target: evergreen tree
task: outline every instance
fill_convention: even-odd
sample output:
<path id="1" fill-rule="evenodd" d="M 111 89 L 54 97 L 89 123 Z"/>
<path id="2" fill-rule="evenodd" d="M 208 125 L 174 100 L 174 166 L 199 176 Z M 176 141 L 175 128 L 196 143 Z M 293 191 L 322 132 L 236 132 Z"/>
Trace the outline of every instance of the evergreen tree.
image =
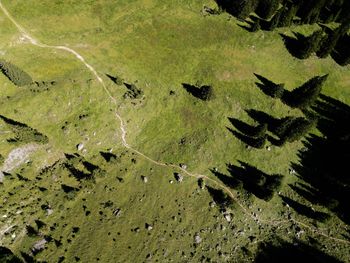
<path id="1" fill-rule="evenodd" d="M 336 46 L 331 55 L 332 55 L 332 57 L 339 65 L 344 66 L 350 64 L 350 35 L 346 34 L 345 35 L 341 37 L 338 41 Z"/>
<path id="2" fill-rule="evenodd" d="M 306 108 L 312 105 L 317 99 L 322 89 L 322 87 L 328 76 L 329 75 L 325 75 L 323 76 L 317 76 L 309 80 L 301 86 L 295 89 L 283 98 L 284 102 L 288 105 L 292 107 L 305 109 Z"/>
<path id="3" fill-rule="evenodd" d="M 256 32 L 260 30 L 261 28 L 260 24 L 260 20 L 258 17 L 255 22 L 254 20 L 254 22 L 250 29 L 251 32 Z"/>
<path id="4" fill-rule="evenodd" d="M 260 0 L 237 0 L 233 1 L 229 0 L 216 0 L 218 6 L 227 12 L 239 18 L 244 19 L 251 13 L 254 12 L 258 5 L 259 1 Z"/>
<path id="5" fill-rule="evenodd" d="M 328 33 L 321 41 L 319 50 L 316 53 L 319 58 L 325 58 L 330 55 L 333 50 L 336 46 L 337 43 L 341 36 L 341 33 L 343 29 L 340 27 L 337 28 L 337 29 L 333 31 Z"/>
<path id="6" fill-rule="evenodd" d="M 323 30 L 321 29 L 316 31 L 311 35 L 303 39 L 300 44 L 300 57 L 298 58 L 304 59 L 308 58 L 315 52 L 319 50 L 321 41 L 323 38 Z"/>
<path id="7" fill-rule="evenodd" d="M 293 142 L 298 140 L 304 136 L 316 125 L 316 121 L 315 120 L 311 120 L 311 121 L 301 117 L 294 119 L 289 128 L 288 130 L 287 128 L 281 139 L 285 142 Z"/>
<path id="8" fill-rule="evenodd" d="M 23 86 L 28 85 L 32 83 L 32 79 L 29 74 L 28 74 L 13 64 L 6 61 L 4 61 L 0 60 L 0 71 L 12 82 L 17 86 Z"/>
<path id="9" fill-rule="evenodd" d="M 282 8 L 282 11 L 278 26 L 279 27 L 287 27 L 291 25 L 296 14 L 299 6 L 288 3 Z"/>
<path id="10" fill-rule="evenodd" d="M 256 9 L 256 14 L 260 16 L 260 17 L 264 19 L 268 19 L 271 18 L 278 9 L 281 2 L 281 0 L 260 0 Z"/>
<path id="11" fill-rule="evenodd" d="M 280 22 L 281 15 L 283 11 L 283 9 L 279 9 L 272 18 L 269 23 L 268 29 L 266 30 L 272 31 L 277 28 Z"/>

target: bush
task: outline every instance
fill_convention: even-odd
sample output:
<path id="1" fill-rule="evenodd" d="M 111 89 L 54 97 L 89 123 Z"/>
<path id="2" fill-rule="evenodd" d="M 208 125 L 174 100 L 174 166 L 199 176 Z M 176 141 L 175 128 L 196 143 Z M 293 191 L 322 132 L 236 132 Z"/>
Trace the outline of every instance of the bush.
<path id="1" fill-rule="evenodd" d="M 31 76 L 16 66 L 8 62 L 0 60 L 0 69 L 3 74 L 12 82 L 17 86 L 23 86 L 31 84 L 33 82 Z"/>

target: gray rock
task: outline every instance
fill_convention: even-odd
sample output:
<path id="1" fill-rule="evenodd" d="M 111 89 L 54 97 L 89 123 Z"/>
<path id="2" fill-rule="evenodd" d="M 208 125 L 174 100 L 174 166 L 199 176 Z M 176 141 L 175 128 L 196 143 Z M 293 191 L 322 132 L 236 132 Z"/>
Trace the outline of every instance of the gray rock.
<path id="1" fill-rule="evenodd" d="M 76 147 L 78 151 L 82 151 L 84 147 L 84 144 L 83 143 L 79 143 Z"/>
<path id="2" fill-rule="evenodd" d="M 146 183 L 148 182 L 148 178 L 145 176 L 141 176 L 141 178 L 145 184 Z"/>
<path id="3" fill-rule="evenodd" d="M 196 244 L 198 244 L 202 242 L 202 239 L 199 234 L 200 233 L 196 233 L 194 237 L 194 240 Z"/>
<path id="4" fill-rule="evenodd" d="M 116 208 L 113 212 L 113 215 L 117 217 L 119 217 L 121 214 L 121 209 L 120 208 Z"/>
<path id="5" fill-rule="evenodd" d="M 41 239 L 43 240 L 40 240 L 35 243 L 34 244 L 32 248 L 33 249 L 31 249 L 34 254 L 39 251 L 43 250 L 45 248 L 45 244 L 47 243 L 46 239 Z"/>
<path id="6" fill-rule="evenodd" d="M 174 173 L 175 178 L 178 182 L 182 182 L 183 180 L 183 175 L 182 175 L 179 173 Z"/>

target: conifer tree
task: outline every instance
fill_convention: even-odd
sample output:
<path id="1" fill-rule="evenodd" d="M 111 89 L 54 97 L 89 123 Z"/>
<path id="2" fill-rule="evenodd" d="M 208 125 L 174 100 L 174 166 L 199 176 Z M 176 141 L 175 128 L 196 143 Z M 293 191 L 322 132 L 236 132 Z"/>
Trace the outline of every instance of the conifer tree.
<path id="1" fill-rule="evenodd" d="M 283 6 L 281 16 L 279 22 L 278 27 L 287 27 L 291 25 L 296 14 L 299 6 L 288 3 L 289 4 L 287 4 Z"/>
<path id="2" fill-rule="evenodd" d="M 323 30 L 321 29 L 316 31 L 311 35 L 310 36 L 303 39 L 302 43 L 300 43 L 300 57 L 298 58 L 304 59 L 308 58 L 315 52 L 319 50 L 321 41 L 323 38 Z"/>
<path id="3" fill-rule="evenodd" d="M 266 30 L 272 31 L 278 27 L 280 21 L 281 15 L 283 11 L 282 9 L 279 9 L 272 18 L 269 23 L 268 29 Z"/>
<path id="4" fill-rule="evenodd" d="M 260 0 L 256 9 L 256 13 L 262 18 L 264 19 L 268 19 L 271 18 L 278 9 L 280 4 L 281 0 Z"/>
<path id="5" fill-rule="evenodd" d="M 344 66 L 350 64 L 350 35 L 346 34 L 345 35 L 341 37 L 338 41 L 336 46 L 331 55 L 332 55 L 332 57 L 339 65 Z"/>
<path id="6" fill-rule="evenodd" d="M 301 86 L 295 89 L 283 98 L 284 102 L 288 105 L 295 108 L 300 108 L 304 109 L 312 105 L 317 99 L 322 89 L 322 87 L 328 76 L 329 75 L 325 75 L 323 76 L 316 76 L 309 80 Z"/>
<path id="7" fill-rule="evenodd" d="M 338 27 L 337 29 L 331 32 L 329 32 L 326 36 L 325 35 L 321 41 L 319 49 L 316 53 L 319 58 L 325 58 L 331 54 L 341 36 L 341 31 L 342 31 L 341 27 Z"/>

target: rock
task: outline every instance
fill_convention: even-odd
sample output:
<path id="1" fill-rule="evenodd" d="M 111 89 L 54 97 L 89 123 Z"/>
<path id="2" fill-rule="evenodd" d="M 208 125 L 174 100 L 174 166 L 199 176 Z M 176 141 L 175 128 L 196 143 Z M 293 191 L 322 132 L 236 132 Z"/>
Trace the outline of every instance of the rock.
<path id="1" fill-rule="evenodd" d="M 170 180 L 169 183 L 172 184 L 173 184 L 173 180 Z"/>
<path id="2" fill-rule="evenodd" d="M 79 143 L 76 147 L 78 151 L 79 151 L 83 150 L 84 146 L 84 144 L 83 143 Z"/>
<path id="3" fill-rule="evenodd" d="M 47 240 L 45 239 L 41 239 L 43 240 L 40 240 L 35 243 L 34 244 L 31 250 L 33 250 L 31 251 L 35 254 L 40 251 L 44 249 L 45 247 L 46 242 L 47 244 Z"/>
<path id="4" fill-rule="evenodd" d="M 145 224 L 145 228 L 149 231 L 153 229 L 153 226 L 147 223 Z"/>
<path id="5" fill-rule="evenodd" d="M 53 213 L 53 209 L 50 208 L 46 209 L 46 211 L 48 216 L 52 214 Z"/>
<path id="6" fill-rule="evenodd" d="M 119 217 L 121 214 L 121 209 L 120 208 L 116 208 L 113 212 L 113 215 L 117 217 Z"/>
<path id="7" fill-rule="evenodd" d="M 196 244 L 198 244 L 202 242 L 202 239 L 199 234 L 200 233 L 196 233 L 194 237 L 194 240 Z"/>
<path id="8" fill-rule="evenodd" d="M 215 201 L 211 201 L 209 204 L 211 208 L 214 208 L 216 205 Z"/>
<path id="9" fill-rule="evenodd" d="M 148 182 L 148 178 L 145 176 L 141 176 L 141 178 L 145 184 L 146 183 Z"/>
<path id="10" fill-rule="evenodd" d="M 137 233 L 141 232 L 140 231 L 140 228 L 138 227 L 133 230 Z"/>
<path id="11" fill-rule="evenodd" d="M 199 178 L 198 181 L 198 186 L 201 187 L 199 188 L 203 190 L 205 187 L 205 183 L 203 178 Z"/>
<path id="12" fill-rule="evenodd" d="M 183 180 L 183 176 L 179 173 L 174 173 L 175 178 L 178 182 L 182 182 Z"/>
<path id="13" fill-rule="evenodd" d="M 271 151 L 271 147 L 269 146 L 266 147 L 267 151 Z"/>
<path id="14" fill-rule="evenodd" d="M 180 167 L 185 170 L 187 169 L 187 165 L 182 163 L 181 162 Z"/>
<path id="15" fill-rule="evenodd" d="M 226 218 L 227 222 L 231 222 L 232 218 L 230 213 L 226 213 L 225 215 L 224 213 L 225 220 Z"/>

